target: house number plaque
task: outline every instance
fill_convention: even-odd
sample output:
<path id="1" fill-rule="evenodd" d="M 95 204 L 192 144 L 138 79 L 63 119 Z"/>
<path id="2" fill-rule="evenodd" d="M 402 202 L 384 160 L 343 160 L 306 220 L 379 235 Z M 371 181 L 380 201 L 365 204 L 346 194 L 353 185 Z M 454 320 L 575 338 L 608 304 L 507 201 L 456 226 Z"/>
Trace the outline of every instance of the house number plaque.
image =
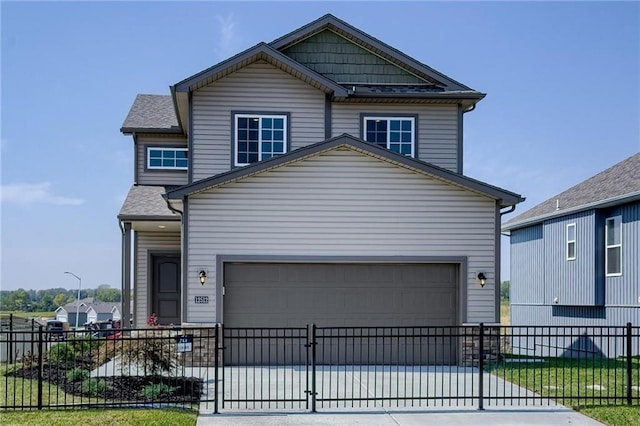
<path id="1" fill-rule="evenodd" d="M 208 304 L 209 302 L 209 297 L 207 296 L 194 296 L 195 302 L 195 304 Z"/>

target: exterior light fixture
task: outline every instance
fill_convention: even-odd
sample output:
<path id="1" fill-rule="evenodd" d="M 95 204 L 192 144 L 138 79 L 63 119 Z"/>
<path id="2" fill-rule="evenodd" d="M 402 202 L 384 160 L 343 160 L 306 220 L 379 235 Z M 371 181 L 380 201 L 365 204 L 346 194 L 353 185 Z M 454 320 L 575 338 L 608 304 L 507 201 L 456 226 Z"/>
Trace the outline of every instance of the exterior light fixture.
<path id="1" fill-rule="evenodd" d="M 479 280 L 481 288 L 482 287 L 484 287 L 486 283 L 486 277 L 484 273 L 483 272 L 479 272 L 481 273 L 478 273 L 477 278 Z"/>
<path id="2" fill-rule="evenodd" d="M 201 270 L 198 275 L 201 285 L 203 285 L 206 283 L 207 277 L 206 271 L 202 270 Z"/>

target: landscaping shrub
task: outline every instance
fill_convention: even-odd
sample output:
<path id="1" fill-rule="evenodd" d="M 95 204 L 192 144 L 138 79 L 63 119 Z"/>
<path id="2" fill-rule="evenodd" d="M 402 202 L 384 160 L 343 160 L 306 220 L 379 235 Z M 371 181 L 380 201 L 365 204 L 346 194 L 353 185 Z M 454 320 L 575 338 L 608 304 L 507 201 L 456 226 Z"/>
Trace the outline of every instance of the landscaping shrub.
<path id="1" fill-rule="evenodd" d="M 144 387 L 140 393 L 142 396 L 150 400 L 154 400 L 162 397 L 169 396 L 177 389 L 175 388 L 163 383 L 157 383 L 144 386 Z"/>
<path id="2" fill-rule="evenodd" d="M 72 343 L 59 343 L 61 344 L 56 344 L 50 348 L 47 355 L 49 360 L 58 363 L 63 363 L 74 360 L 76 356 L 76 352 Z"/>
<path id="3" fill-rule="evenodd" d="M 121 341 L 118 350 L 123 366 L 136 365 L 145 374 L 153 376 L 158 376 L 164 372 L 170 373 L 179 365 L 179 354 L 178 356 L 176 337 L 177 333 L 174 331 L 159 329 L 132 331 L 130 340 Z"/>
<path id="4" fill-rule="evenodd" d="M 93 397 L 97 396 L 102 393 L 107 389 L 107 385 L 105 379 L 91 378 L 81 383 L 81 394 L 88 396 Z"/>
<path id="5" fill-rule="evenodd" d="M 69 343 L 73 343 L 72 344 L 77 355 L 85 354 L 96 349 L 100 346 L 100 341 L 90 335 L 86 335 L 82 337 L 74 337 L 69 339 Z"/>
<path id="6" fill-rule="evenodd" d="M 90 375 L 90 373 L 88 370 L 77 367 L 71 370 L 70 370 L 66 373 L 66 377 L 68 381 L 74 382 L 77 381 L 81 381 L 89 379 Z"/>

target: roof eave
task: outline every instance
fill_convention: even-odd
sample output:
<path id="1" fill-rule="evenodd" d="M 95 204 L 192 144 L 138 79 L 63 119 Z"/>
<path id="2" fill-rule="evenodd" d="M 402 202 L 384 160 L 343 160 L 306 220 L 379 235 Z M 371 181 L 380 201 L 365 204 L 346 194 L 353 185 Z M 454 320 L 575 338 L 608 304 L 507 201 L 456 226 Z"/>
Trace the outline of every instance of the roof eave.
<path id="1" fill-rule="evenodd" d="M 327 88 L 336 96 L 347 96 L 347 91 L 344 87 L 314 71 L 295 61 L 263 42 L 262 42 L 230 58 L 200 72 L 178 83 L 173 86 L 176 92 L 187 92 L 193 90 L 194 86 L 214 76 L 219 73 L 238 65 L 253 58 L 258 57 L 262 54 L 272 58 L 276 62 L 281 63 L 295 71 L 300 73 L 318 84 Z"/>
<path id="2" fill-rule="evenodd" d="M 170 221 L 180 221 L 180 217 L 176 215 L 136 215 L 124 214 L 120 214 L 116 217 L 121 221 L 163 221 L 161 222 Z"/>
<path id="3" fill-rule="evenodd" d="M 498 201 L 501 207 L 508 207 L 519 203 L 524 200 L 520 195 L 485 183 L 431 164 L 399 154 L 366 142 L 347 134 L 343 134 L 318 143 L 300 148 L 287 154 L 256 163 L 245 167 L 236 169 L 180 187 L 167 191 L 166 196 L 167 200 L 178 200 L 195 193 L 199 192 L 248 176 L 281 166 L 334 148 L 341 145 L 350 145 L 357 149 L 375 156 L 383 158 L 410 168 L 416 169 L 444 180 L 483 194 Z"/>
<path id="4" fill-rule="evenodd" d="M 120 130 L 123 134 L 128 135 L 136 133 L 157 134 L 185 134 L 179 126 L 175 126 L 170 128 L 142 128 L 126 127 L 122 127 Z"/>
<path id="5" fill-rule="evenodd" d="M 588 210 L 599 208 L 606 208 L 635 201 L 640 199 L 640 191 L 639 191 L 619 196 L 566 209 L 560 210 L 511 223 L 509 222 L 502 227 L 503 232 L 509 231 L 537 224 L 546 220 L 552 219 Z"/>

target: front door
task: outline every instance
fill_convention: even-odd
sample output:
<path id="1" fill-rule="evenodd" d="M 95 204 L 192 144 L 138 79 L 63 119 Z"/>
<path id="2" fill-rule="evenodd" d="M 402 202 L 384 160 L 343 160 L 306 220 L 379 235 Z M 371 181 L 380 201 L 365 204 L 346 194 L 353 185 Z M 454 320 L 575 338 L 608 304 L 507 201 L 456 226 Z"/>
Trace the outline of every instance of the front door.
<path id="1" fill-rule="evenodd" d="M 166 325 L 173 324 L 178 326 L 181 322 L 181 281 L 180 254 L 152 254 L 152 312 L 157 315 L 159 324 Z"/>

